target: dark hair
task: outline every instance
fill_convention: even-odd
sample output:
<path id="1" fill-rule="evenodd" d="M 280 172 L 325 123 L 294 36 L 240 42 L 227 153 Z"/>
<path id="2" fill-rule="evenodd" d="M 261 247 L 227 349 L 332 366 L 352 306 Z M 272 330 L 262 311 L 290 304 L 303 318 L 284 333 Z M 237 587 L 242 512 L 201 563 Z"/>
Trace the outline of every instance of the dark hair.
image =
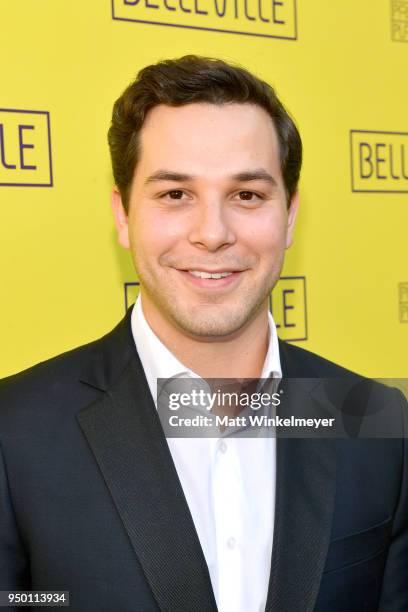
<path id="1" fill-rule="evenodd" d="M 241 67 L 229 64 L 219 59 L 191 55 L 187 55 L 178 59 L 162 61 L 144 68 L 139 72 L 135 81 L 130 84 L 114 104 L 111 124 L 108 135 L 114 179 L 121 195 L 124 206 L 128 208 L 130 189 L 134 173 L 140 154 L 140 131 L 148 111 L 157 105 L 180 106 L 192 103 L 205 102 L 219 105 L 229 103 L 250 103 L 257 104 L 268 112 L 273 121 L 279 139 L 281 167 L 289 204 L 298 184 L 302 159 L 302 144 L 298 130 L 271 86 Z"/>

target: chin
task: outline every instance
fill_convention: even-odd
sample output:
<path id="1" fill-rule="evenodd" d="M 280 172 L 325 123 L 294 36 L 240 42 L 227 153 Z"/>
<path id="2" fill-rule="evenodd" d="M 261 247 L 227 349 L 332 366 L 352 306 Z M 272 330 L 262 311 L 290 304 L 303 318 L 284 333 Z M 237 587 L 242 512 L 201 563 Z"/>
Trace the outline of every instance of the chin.
<path id="1" fill-rule="evenodd" d="M 241 329 L 253 316 L 253 312 L 237 312 L 211 313 L 208 309 L 205 313 L 202 306 L 198 314 L 190 312 L 188 313 L 183 313 L 179 311 L 176 313 L 171 313 L 174 321 L 180 329 L 190 336 L 201 338 L 211 338 L 215 339 L 230 336 Z"/>

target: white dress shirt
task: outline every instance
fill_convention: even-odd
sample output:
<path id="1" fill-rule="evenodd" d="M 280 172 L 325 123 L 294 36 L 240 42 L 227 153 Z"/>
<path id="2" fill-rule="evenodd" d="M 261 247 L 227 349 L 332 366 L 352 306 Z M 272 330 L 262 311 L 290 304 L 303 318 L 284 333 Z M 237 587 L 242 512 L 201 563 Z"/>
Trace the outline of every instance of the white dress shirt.
<path id="1" fill-rule="evenodd" d="M 219 438 L 166 438 L 188 504 L 208 568 L 217 605 L 219 612 L 264 612 L 267 595 L 271 561 L 275 507 L 276 439 L 270 436 L 253 438 L 219 436 Z M 154 401 L 157 406 L 157 378 L 165 379 L 173 377 L 199 377 L 178 360 L 158 338 L 148 324 L 143 313 L 140 295 L 133 309 L 131 319 L 132 333 Z M 269 312 L 269 345 L 261 378 L 282 378 L 276 327 Z"/>

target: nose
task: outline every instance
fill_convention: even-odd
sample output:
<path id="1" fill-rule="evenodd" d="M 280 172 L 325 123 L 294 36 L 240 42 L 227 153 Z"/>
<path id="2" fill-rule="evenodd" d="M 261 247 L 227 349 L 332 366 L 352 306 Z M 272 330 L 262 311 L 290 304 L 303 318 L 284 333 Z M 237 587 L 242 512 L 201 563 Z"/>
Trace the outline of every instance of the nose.
<path id="1" fill-rule="evenodd" d="M 189 236 L 189 242 L 199 248 L 213 252 L 231 245 L 236 242 L 236 236 L 231 221 L 230 216 L 222 200 L 212 198 L 205 202 L 201 201 L 197 206 Z"/>

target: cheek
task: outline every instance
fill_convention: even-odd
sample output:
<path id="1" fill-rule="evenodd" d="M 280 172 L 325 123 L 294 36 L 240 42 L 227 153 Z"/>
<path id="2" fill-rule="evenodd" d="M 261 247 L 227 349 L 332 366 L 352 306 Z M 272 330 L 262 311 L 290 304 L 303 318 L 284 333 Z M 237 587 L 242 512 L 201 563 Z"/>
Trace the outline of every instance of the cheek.
<path id="1" fill-rule="evenodd" d="M 285 229 L 283 223 L 269 223 L 265 222 L 252 227 L 249 231 L 247 227 L 245 234 L 241 232 L 241 244 L 245 244 L 246 248 L 256 254 L 260 260 L 264 260 L 267 265 L 271 266 L 279 254 L 284 251 L 285 247 L 286 235 Z"/>
<path id="2" fill-rule="evenodd" d="M 132 220 L 130 235 L 131 248 L 135 255 L 138 259 L 142 258 L 146 260 L 158 258 L 163 254 L 173 249 L 182 236 L 182 229 L 179 223 L 174 219 L 169 219 L 168 216 L 149 214 L 151 215 L 135 216 Z"/>

